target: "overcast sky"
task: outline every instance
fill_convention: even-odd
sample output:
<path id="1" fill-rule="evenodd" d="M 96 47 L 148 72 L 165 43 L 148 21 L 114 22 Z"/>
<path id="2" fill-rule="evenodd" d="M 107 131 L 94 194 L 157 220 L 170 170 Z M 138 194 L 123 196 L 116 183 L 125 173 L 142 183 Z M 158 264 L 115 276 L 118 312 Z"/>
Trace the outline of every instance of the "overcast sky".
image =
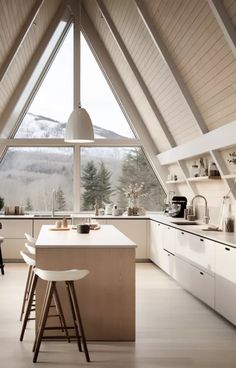
<path id="1" fill-rule="evenodd" d="M 94 125 L 108 129 L 127 137 L 132 137 L 132 133 L 125 118 L 110 89 L 87 44 L 81 34 L 81 101 L 82 105 L 89 113 Z M 61 121 L 66 122 L 73 108 L 73 29 L 71 28 L 47 75 L 29 110 L 31 113 L 43 115 Z"/>

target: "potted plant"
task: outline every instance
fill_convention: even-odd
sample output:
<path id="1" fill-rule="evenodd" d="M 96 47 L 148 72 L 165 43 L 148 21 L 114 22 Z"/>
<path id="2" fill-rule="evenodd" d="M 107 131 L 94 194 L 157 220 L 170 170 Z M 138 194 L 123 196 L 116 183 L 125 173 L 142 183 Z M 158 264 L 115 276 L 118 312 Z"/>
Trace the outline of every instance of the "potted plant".
<path id="1" fill-rule="evenodd" d="M 236 165 L 236 152 L 235 151 L 230 153 L 229 152 L 229 156 L 230 158 L 226 160 L 231 164 Z"/>

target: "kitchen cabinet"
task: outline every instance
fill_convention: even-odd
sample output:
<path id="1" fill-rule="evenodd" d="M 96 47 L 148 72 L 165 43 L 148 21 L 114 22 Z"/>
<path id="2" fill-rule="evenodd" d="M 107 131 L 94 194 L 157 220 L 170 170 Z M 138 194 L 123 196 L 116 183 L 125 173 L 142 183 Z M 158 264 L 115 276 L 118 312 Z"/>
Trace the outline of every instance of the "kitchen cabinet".
<path id="1" fill-rule="evenodd" d="M 175 256 L 168 251 L 164 249 L 166 242 L 166 234 L 169 241 L 174 234 L 168 230 L 166 225 L 161 224 L 151 220 L 150 225 L 150 240 L 149 257 L 154 263 L 171 276 L 175 279 Z"/>
<path id="2" fill-rule="evenodd" d="M 147 259 L 148 257 L 147 243 L 148 243 L 147 239 L 148 235 L 148 225 L 149 221 L 145 219 L 113 219 L 108 218 L 107 220 L 107 224 L 113 225 L 119 230 L 123 233 L 134 242 L 137 246 L 135 254 L 136 254 L 136 259 Z M 98 220 L 99 222 L 100 224 L 100 220 Z"/>
<path id="3" fill-rule="evenodd" d="M 168 226 L 164 225 L 162 228 L 163 234 L 162 236 L 164 240 L 163 243 L 163 248 L 169 252 L 173 254 L 175 254 L 176 242 L 176 235 L 177 231 L 175 228 Z"/>
<path id="4" fill-rule="evenodd" d="M 175 251 L 177 256 L 187 261 L 201 269 L 209 274 L 214 274 L 215 268 L 215 243 L 212 241 L 196 235 L 180 230 L 177 230 L 176 245 Z"/>
<path id="5" fill-rule="evenodd" d="M 0 234 L 4 237 L 4 241 L 2 245 L 2 254 L 5 261 L 12 261 L 16 260 L 21 259 L 20 250 L 25 250 L 25 238 L 24 233 L 28 233 L 32 236 L 32 220 L 21 219 L 17 220 L 9 219 L 1 219 L 2 227 Z"/>
<path id="6" fill-rule="evenodd" d="M 182 259 L 175 256 L 175 273 L 177 282 L 185 289 L 205 303 L 214 309 L 214 277 L 196 267 Z"/>
<path id="7" fill-rule="evenodd" d="M 215 307 L 216 311 L 223 315 L 227 319 L 236 325 L 236 266 L 236 249 L 228 246 L 220 245 L 216 247 L 216 258 L 215 281 Z"/>

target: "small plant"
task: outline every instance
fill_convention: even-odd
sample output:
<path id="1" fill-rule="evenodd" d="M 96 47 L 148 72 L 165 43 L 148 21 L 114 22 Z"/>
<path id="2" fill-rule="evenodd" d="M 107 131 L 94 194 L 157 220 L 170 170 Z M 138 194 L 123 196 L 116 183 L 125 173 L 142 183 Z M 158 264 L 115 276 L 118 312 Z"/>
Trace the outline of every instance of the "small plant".
<path id="1" fill-rule="evenodd" d="M 126 197 L 129 198 L 134 199 L 139 197 L 146 196 L 146 194 L 144 193 L 140 193 L 143 191 L 144 187 L 144 183 L 139 184 L 135 183 L 136 184 L 130 184 L 127 189 L 123 188 L 122 189 L 124 192 Z"/>
<path id="2" fill-rule="evenodd" d="M 226 160 L 230 163 L 232 163 L 236 165 L 236 152 L 231 152 L 233 153 L 229 153 L 230 159 Z"/>
<path id="3" fill-rule="evenodd" d="M 1 196 L 0 199 L 0 209 L 1 211 L 4 206 L 4 200 Z"/>

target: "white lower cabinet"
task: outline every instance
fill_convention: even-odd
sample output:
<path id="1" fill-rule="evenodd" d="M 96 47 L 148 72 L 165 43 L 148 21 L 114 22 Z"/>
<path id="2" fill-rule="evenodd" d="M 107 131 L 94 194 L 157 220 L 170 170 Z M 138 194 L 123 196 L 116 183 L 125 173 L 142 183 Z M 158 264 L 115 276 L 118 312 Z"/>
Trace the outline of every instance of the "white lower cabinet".
<path id="1" fill-rule="evenodd" d="M 119 230 L 122 232 L 129 238 L 137 245 L 136 252 L 136 259 L 147 259 L 148 257 L 147 245 L 148 227 L 148 220 L 144 219 L 107 219 L 107 224 L 113 225 L 114 226 Z"/>
<path id="2" fill-rule="evenodd" d="M 171 253 L 164 249 L 164 245 L 166 240 L 166 225 L 161 224 L 151 220 L 150 225 L 150 247 L 149 252 L 150 252 L 149 256 L 152 261 L 163 270 L 167 273 L 174 278 L 175 278 L 175 256 Z"/>
<path id="3" fill-rule="evenodd" d="M 216 249 L 216 259 L 215 282 L 215 308 L 217 312 L 218 312 L 235 325 L 236 325 L 236 249 L 228 246 L 219 245 Z"/>
<path id="4" fill-rule="evenodd" d="M 1 219 L 2 227 L 0 235 L 4 237 L 4 241 L 2 245 L 2 255 L 4 260 L 8 260 L 12 261 L 16 260 L 21 259 L 20 250 L 25 250 L 25 240 L 24 233 L 28 233 L 28 234 L 32 235 L 32 220 L 18 219 L 20 220 L 10 219 Z"/>
<path id="5" fill-rule="evenodd" d="M 175 269 L 176 279 L 181 286 L 192 294 L 211 307 L 214 308 L 214 277 L 187 262 L 182 259 L 175 257 Z"/>

